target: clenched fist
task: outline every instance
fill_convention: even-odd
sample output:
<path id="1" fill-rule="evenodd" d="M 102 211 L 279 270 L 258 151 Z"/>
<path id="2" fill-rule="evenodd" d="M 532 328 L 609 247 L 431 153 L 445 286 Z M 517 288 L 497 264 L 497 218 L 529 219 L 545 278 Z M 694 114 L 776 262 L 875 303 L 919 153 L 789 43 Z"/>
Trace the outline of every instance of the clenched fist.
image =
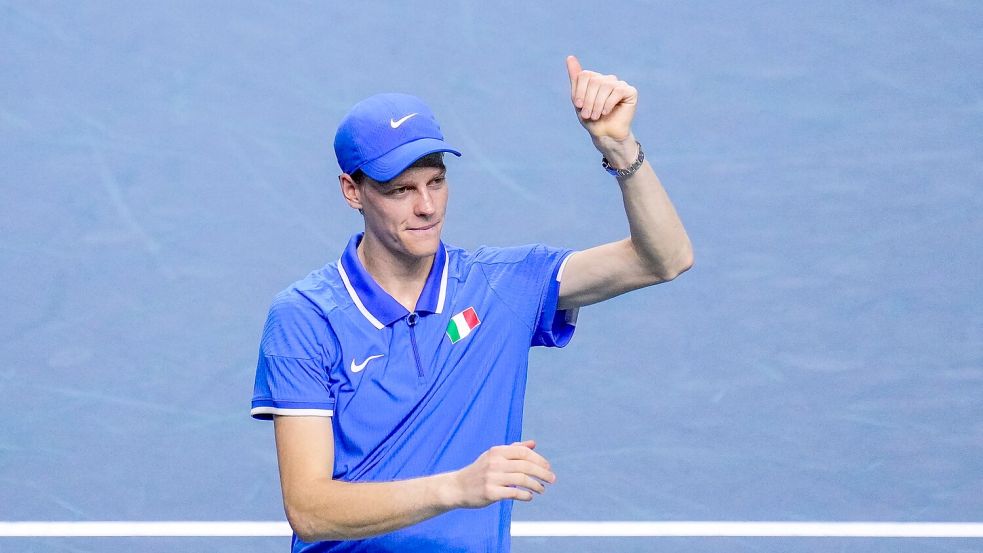
<path id="1" fill-rule="evenodd" d="M 638 94 L 636 89 L 624 81 L 619 80 L 615 75 L 603 75 L 593 71 L 583 70 L 577 58 L 571 55 L 567 57 L 566 61 L 571 88 L 571 100 L 578 113 L 580 121 L 595 142 L 608 138 L 621 142 L 627 140 L 631 133 L 631 125 L 637 104 Z"/>

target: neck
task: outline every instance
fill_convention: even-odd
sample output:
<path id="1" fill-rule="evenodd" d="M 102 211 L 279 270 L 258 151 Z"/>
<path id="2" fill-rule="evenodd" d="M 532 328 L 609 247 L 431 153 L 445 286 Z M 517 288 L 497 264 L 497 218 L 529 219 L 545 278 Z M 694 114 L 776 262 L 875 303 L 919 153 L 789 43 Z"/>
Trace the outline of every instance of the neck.
<path id="1" fill-rule="evenodd" d="M 433 255 L 421 258 L 415 257 L 400 256 L 385 248 L 367 233 L 363 237 L 356 250 L 360 261 L 365 269 L 381 287 L 409 311 L 414 311 L 418 300 L 422 292 L 435 258 Z"/>

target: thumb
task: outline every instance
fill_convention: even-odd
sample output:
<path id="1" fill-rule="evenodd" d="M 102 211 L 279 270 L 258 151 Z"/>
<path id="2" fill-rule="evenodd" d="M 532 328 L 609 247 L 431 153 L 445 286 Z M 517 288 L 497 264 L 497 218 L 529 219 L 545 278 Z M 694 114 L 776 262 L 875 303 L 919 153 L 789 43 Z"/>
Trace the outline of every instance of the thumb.
<path id="1" fill-rule="evenodd" d="M 580 63 L 578 59 L 573 55 L 569 55 L 566 59 L 566 63 L 568 71 L 568 76 L 572 85 L 573 85 L 577 76 L 582 72 L 582 68 Z"/>
<path id="2" fill-rule="evenodd" d="M 536 444 L 535 440 L 527 440 L 520 442 L 515 442 L 510 445 L 516 446 L 514 445 L 516 445 L 528 447 L 530 449 L 534 449 Z"/>

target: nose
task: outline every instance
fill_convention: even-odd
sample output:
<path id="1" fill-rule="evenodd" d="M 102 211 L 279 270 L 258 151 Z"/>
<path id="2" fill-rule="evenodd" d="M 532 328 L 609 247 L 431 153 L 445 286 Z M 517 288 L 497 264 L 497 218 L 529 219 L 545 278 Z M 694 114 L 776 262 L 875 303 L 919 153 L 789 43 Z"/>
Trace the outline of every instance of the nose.
<path id="1" fill-rule="evenodd" d="M 422 193 L 418 196 L 418 200 L 415 204 L 415 214 L 418 216 L 428 218 L 435 213 L 435 207 L 432 195 L 430 191 L 427 187 L 424 187 Z"/>

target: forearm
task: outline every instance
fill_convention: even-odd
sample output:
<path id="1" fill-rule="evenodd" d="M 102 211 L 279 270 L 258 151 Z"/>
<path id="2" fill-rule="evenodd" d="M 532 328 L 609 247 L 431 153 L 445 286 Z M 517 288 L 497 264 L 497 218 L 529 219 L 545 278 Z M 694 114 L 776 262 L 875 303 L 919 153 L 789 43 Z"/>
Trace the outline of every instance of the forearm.
<path id="1" fill-rule="evenodd" d="M 634 175 L 618 179 L 629 225 L 631 244 L 640 261 L 662 280 L 670 280 L 691 266 L 693 258 L 691 243 L 674 207 L 650 163 L 646 160 Z M 624 141 L 617 141 L 606 137 L 594 141 L 596 147 L 614 167 L 622 168 L 627 167 L 637 159 L 638 149 L 634 135 L 630 134 Z"/>
<path id="2" fill-rule="evenodd" d="M 354 483 L 335 480 L 322 480 L 284 495 L 287 516 L 294 530 L 304 542 L 360 539 L 382 534 L 406 527 L 449 511 L 456 506 L 453 494 L 453 472 L 400 481 Z"/>
<path id="3" fill-rule="evenodd" d="M 387 482 L 350 482 L 332 479 L 328 468 L 334 466 L 333 421 L 324 416 L 278 416 L 274 420 L 280 476 L 285 511 L 291 526 L 300 538 L 306 542 L 361 539 L 394 531 L 420 522 L 456 508 L 480 508 L 501 500 L 531 501 L 533 494 L 545 491 L 543 482 L 555 482 L 555 476 L 549 469 L 549 463 L 540 455 L 534 452 L 535 442 L 530 440 L 491 447 L 469 465 L 460 469 L 430 476 Z"/>

